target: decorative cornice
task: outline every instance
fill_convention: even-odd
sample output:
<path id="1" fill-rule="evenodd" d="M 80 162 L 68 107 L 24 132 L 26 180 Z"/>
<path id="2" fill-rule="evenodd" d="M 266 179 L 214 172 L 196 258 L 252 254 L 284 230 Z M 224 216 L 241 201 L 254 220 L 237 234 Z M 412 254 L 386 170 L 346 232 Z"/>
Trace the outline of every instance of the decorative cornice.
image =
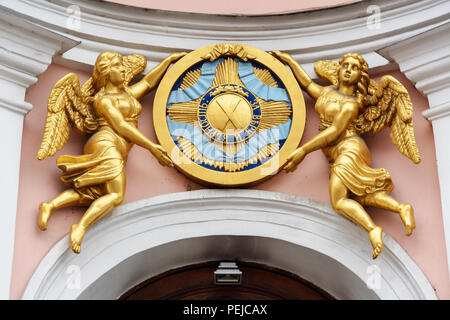
<path id="1" fill-rule="evenodd" d="M 0 56 L 2 65 L 29 75 L 35 77 L 41 74 L 48 66 L 51 62 L 54 55 L 59 54 L 73 47 L 79 43 L 77 42 L 23 19 L 21 15 L 16 12 L 6 8 L 2 8 L 0 12 L 0 36 L 2 40 L 0 46 L 3 52 Z"/>
<path id="2" fill-rule="evenodd" d="M 361 52 L 369 61 L 369 65 L 373 68 L 385 66 L 389 62 L 373 51 L 423 32 L 443 23 L 448 17 L 448 0 L 425 0 L 421 1 L 403 0 L 384 1 L 380 0 L 361 2 L 328 10 L 321 10 L 281 15 L 257 16 L 232 16 L 184 13 L 144 9 L 103 2 L 64 0 L 18 0 L 13 3 L 3 0 L 0 4 L 22 14 L 24 18 L 81 42 L 80 45 L 64 54 L 58 62 L 75 63 L 82 68 L 93 64 L 98 53 L 104 50 L 115 50 L 125 54 L 132 52 L 143 54 L 149 61 L 148 69 L 152 67 L 172 52 L 183 50 L 193 50 L 206 45 L 221 42 L 244 43 L 265 50 L 277 49 L 289 52 L 313 74 L 312 63 L 322 58 L 336 58 L 347 52 Z M 367 9 L 369 5 L 377 5 L 380 10 L 380 28 L 368 27 L 369 16 Z M 67 28 L 67 22 L 70 15 L 66 9 L 75 5 L 80 9 L 79 28 Z"/>
<path id="3" fill-rule="evenodd" d="M 444 24 L 400 42 L 389 46 L 378 51 L 382 55 L 398 63 L 402 72 L 411 80 L 417 82 L 419 90 L 423 91 L 424 95 L 434 92 L 434 88 L 430 87 L 430 83 L 436 82 L 441 82 L 440 76 L 444 74 L 448 74 L 450 69 L 450 39 L 448 36 L 450 32 L 450 19 Z M 450 3 L 448 8 L 450 11 Z"/>
<path id="4" fill-rule="evenodd" d="M 24 102 L 26 89 L 37 81 L 39 75 L 44 72 L 51 63 L 54 55 L 61 53 L 79 43 L 25 20 L 20 14 L 7 8 L 1 8 L 0 13 L 0 79 L 3 89 L 9 88 L 3 92 L 3 96 L 0 99 L 0 106 L 23 115 L 27 113 L 31 108 L 31 104 Z"/>
<path id="5" fill-rule="evenodd" d="M 389 46 L 378 51 L 382 55 L 397 63 L 400 69 L 405 75 L 409 79 L 414 82 L 417 89 L 427 96 L 431 108 L 422 113 L 428 120 L 433 120 L 449 114 L 450 88 L 450 22 L 447 23 L 396 44 Z"/>
<path id="6" fill-rule="evenodd" d="M 9 99 L 5 96 L 7 95 L 4 95 L 0 96 L 0 108 L 5 108 L 18 113 L 24 115 L 29 112 L 32 108 L 32 104 L 22 101 Z"/>
<path id="7" fill-rule="evenodd" d="M 450 116 L 450 101 L 437 106 L 435 106 L 424 111 L 422 113 L 424 117 L 431 121 L 433 121 L 437 119 Z"/>

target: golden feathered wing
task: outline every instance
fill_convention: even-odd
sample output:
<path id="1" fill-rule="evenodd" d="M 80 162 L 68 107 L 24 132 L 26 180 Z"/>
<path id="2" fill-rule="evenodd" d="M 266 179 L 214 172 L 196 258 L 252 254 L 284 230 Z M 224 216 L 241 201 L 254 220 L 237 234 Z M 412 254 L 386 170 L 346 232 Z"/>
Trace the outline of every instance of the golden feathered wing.
<path id="1" fill-rule="evenodd" d="M 54 155 L 58 150 L 62 149 L 69 137 L 70 129 L 71 125 L 79 133 L 83 135 L 94 133 L 98 128 L 98 123 L 92 108 L 92 98 L 95 94 L 95 90 L 92 77 L 87 80 L 80 89 L 79 77 L 74 73 L 69 73 L 58 81 L 54 86 L 49 97 L 47 109 L 47 114 L 43 138 L 37 156 L 38 159 L 42 160 Z M 125 70 L 125 85 L 128 85 L 131 80 L 145 69 L 146 65 L 146 60 L 142 55 L 132 54 L 133 55 L 124 56 L 122 60 Z"/>
<path id="2" fill-rule="evenodd" d="M 377 133 L 388 126 L 390 129 L 390 136 L 392 141 L 400 152 L 409 158 L 415 163 L 420 163 L 420 154 L 415 140 L 413 122 L 413 106 L 406 88 L 397 80 L 391 76 L 387 75 L 382 77 L 379 84 L 371 80 L 370 86 L 374 89 L 375 93 L 369 100 L 369 104 L 360 115 L 354 124 L 358 134 L 369 132 Z"/>
<path id="3" fill-rule="evenodd" d="M 88 98 L 82 91 L 80 87 L 78 76 L 73 73 L 69 73 L 57 82 L 52 89 L 48 102 L 47 113 L 43 139 L 37 157 L 41 160 L 53 155 L 62 148 L 69 138 L 70 126 L 72 125 L 78 133 L 85 135 L 96 131 L 98 127 L 97 121 L 92 111 Z M 92 84 L 88 83 L 84 89 L 89 90 L 87 87 Z"/>

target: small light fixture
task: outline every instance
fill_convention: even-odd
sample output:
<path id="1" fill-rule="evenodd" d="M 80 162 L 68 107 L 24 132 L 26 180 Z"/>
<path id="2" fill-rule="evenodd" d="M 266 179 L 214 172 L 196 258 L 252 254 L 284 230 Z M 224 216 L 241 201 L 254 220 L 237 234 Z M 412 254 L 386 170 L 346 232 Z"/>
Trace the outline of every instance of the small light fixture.
<path id="1" fill-rule="evenodd" d="M 220 262 L 218 269 L 214 273 L 214 283 L 218 285 L 240 285 L 242 278 L 242 273 L 234 262 Z"/>

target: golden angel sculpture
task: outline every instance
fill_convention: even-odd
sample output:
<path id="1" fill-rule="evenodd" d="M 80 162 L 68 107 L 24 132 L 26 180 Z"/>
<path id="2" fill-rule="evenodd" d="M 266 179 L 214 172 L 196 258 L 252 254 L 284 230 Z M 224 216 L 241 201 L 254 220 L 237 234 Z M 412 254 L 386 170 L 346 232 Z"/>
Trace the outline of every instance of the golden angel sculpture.
<path id="1" fill-rule="evenodd" d="M 63 172 L 61 179 L 70 188 L 48 202 L 42 202 L 39 207 L 38 224 L 41 230 L 46 230 L 48 221 L 54 210 L 70 206 L 85 206 L 89 207 L 77 224 L 72 225 L 70 236 L 70 244 L 73 251 L 78 254 L 81 249 L 81 243 L 87 229 L 94 223 L 106 215 L 123 201 L 126 187 L 125 166 L 129 150 L 135 144 L 147 149 L 157 158 L 160 164 L 171 167 L 173 163 L 163 148 L 146 138 L 137 128 L 137 123 L 142 107 L 138 100 L 157 86 L 169 66 L 187 53 L 173 53 L 153 69 L 137 83 L 129 86 L 131 80 L 145 69 L 146 59 L 139 55 L 122 56 L 114 52 L 102 52 L 97 58 L 91 78 L 80 88 L 78 76 L 73 73 L 66 75 L 56 83 L 50 94 L 44 136 L 37 157 L 41 160 L 53 155 L 64 146 L 68 139 L 71 126 L 81 135 L 91 135 L 84 147 L 83 155 L 77 156 L 64 155 L 57 158 L 57 165 Z"/>
<path id="2" fill-rule="evenodd" d="M 302 67 L 288 54 L 276 51 L 270 53 L 289 66 L 300 85 L 310 96 L 316 100 L 315 109 L 320 119 L 320 133 L 300 147 L 289 156 L 284 168 L 287 172 L 294 171 L 307 154 L 321 148 L 330 163 L 330 180 L 329 191 L 332 208 L 366 230 L 373 247 L 373 259 L 377 258 L 383 249 L 382 228 L 376 225 L 366 211 L 363 206 L 373 206 L 398 213 L 405 227 L 406 235 L 410 236 L 415 226 L 414 213 L 411 205 L 399 202 L 390 195 L 393 185 L 390 175 L 385 169 L 371 169 L 371 157 L 368 147 L 360 135 L 369 132 L 376 133 L 389 126 L 391 139 L 399 151 L 416 163 L 420 163 L 420 155 L 414 138 L 413 121 L 413 107 L 408 92 L 400 82 L 388 75 L 382 77 L 379 84 L 370 79 L 368 73 L 368 64 L 360 54 L 348 53 L 338 62 L 327 60 L 315 63 L 315 73 L 333 83 L 329 86 L 322 86 L 312 81 Z"/>

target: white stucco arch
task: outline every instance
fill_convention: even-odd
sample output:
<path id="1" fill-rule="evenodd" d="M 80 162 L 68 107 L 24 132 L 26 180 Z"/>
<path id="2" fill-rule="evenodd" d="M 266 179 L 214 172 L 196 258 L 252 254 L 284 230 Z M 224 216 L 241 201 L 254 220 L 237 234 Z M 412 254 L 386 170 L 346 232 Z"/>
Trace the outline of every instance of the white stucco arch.
<path id="1" fill-rule="evenodd" d="M 382 255 L 375 261 L 371 259 L 371 247 L 365 231 L 334 212 L 328 205 L 297 196 L 271 192 L 250 190 L 200 190 L 164 195 L 142 200 L 120 206 L 109 216 L 90 229 L 85 237 L 80 255 L 73 254 L 69 248 L 67 236 L 57 243 L 41 262 L 29 282 L 23 295 L 22 299 L 114 299 L 142 281 L 168 270 L 190 264 L 214 260 L 236 259 L 266 264 L 292 272 L 323 289 L 338 299 L 436 299 L 435 292 L 424 274 L 395 240 L 384 234 L 385 247 Z M 380 270 L 379 287 L 374 290 L 367 288 L 367 280 L 374 275 L 374 270 Z"/>

